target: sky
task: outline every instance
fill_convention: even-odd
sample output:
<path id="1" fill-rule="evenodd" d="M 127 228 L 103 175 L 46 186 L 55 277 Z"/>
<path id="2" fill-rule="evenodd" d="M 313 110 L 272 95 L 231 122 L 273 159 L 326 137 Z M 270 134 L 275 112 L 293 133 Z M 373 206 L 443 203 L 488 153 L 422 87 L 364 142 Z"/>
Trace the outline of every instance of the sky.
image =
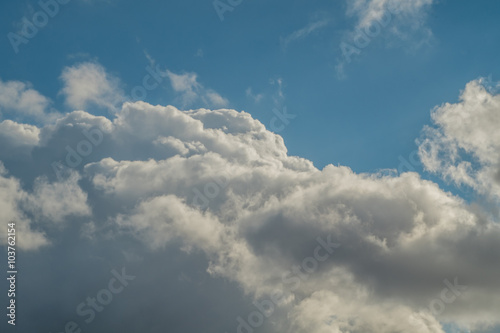
<path id="1" fill-rule="evenodd" d="M 1 332 L 168 332 L 357 333 L 365 332 L 500 333 L 500 271 L 498 267 L 500 256 L 500 75 L 497 56 L 500 38 L 500 2 L 491 0 L 331 0 L 327 1 L 199 0 L 56 0 L 22 1 L 0 4 L 0 183 L 1 257 L 10 256 L 7 222 L 16 223 L 16 297 L 7 296 L 11 282 L 1 282 L 2 305 L 16 299 L 15 325 L 4 315 Z"/>

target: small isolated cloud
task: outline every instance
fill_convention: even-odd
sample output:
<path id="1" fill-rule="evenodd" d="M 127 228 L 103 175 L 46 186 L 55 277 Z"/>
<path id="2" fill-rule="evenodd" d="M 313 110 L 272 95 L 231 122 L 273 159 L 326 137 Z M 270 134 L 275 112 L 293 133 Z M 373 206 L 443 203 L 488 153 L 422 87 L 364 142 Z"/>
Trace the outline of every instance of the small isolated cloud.
<path id="1" fill-rule="evenodd" d="M 99 64 L 92 62 L 84 62 L 64 69 L 61 76 L 64 85 L 62 92 L 66 99 L 66 104 L 71 108 L 77 110 L 84 109 L 91 106 L 95 106 L 114 111 L 124 100 L 124 94 L 120 87 L 119 80 L 107 73 L 105 69 Z"/>
<path id="2" fill-rule="evenodd" d="M 254 93 L 252 88 L 250 87 L 248 87 L 245 92 L 247 98 L 248 98 L 252 99 L 255 103 L 259 103 L 264 97 L 263 93 L 257 94 Z"/>
<path id="3" fill-rule="evenodd" d="M 305 38 L 311 34 L 325 27 L 329 24 L 329 20 L 325 19 L 320 20 L 312 22 L 300 29 L 293 32 L 289 35 L 281 39 L 281 45 L 284 50 L 292 43 Z"/>
<path id="4" fill-rule="evenodd" d="M 285 99 L 284 88 L 284 82 L 283 78 L 279 77 L 275 79 L 270 79 L 269 83 L 274 86 L 276 86 L 276 91 L 273 95 L 273 100 L 275 107 L 282 107 Z"/>
<path id="5" fill-rule="evenodd" d="M 195 54 L 195 57 L 203 58 L 204 56 L 204 50 L 201 48 L 199 48 Z"/>
<path id="6" fill-rule="evenodd" d="M 188 107 L 200 102 L 209 107 L 223 107 L 228 105 L 229 101 L 220 95 L 215 91 L 211 89 L 205 88 L 202 84 L 198 82 L 197 74 L 192 72 L 180 74 L 176 74 L 167 69 L 166 73 L 171 83 L 171 85 L 174 91 L 179 94 L 180 101 L 183 107 Z"/>

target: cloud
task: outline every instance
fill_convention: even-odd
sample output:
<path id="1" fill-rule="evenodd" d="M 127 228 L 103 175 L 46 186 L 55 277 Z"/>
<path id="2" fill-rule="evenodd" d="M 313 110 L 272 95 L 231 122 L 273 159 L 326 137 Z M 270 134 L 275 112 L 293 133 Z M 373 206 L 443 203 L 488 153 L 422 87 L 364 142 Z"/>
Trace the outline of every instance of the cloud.
<path id="1" fill-rule="evenodd" d="M 4 140 L 8 140 L 8 143 L 3 143 L 5 148 L 11 147 L 18 148 L 22 146 L 33 146 L 37 144 L 39 139 L 39 135 L 40 131 L 38 127 L 32 125 L 26 124 L 17 123 L 11 120 L 5 120 L 0 123 L 0 137 Z"/>
<path id="2" fill-rule="evenodd" d="M 100 107 L 114 111 L 119 107 L 124 100 L 124 94 L 120 87 L 119 80 L 106 72 L 105 68 L 99 64 L 91 62 L 84 62 L 64 69 L 61 75 L 61 79 L 64 85 L 62 92 L 65 96 L 67 105 L 71 108 L 80 110 L 92 106 Z"/>
<path id="3" fill-rule="evenodd" d="M 55 112 L 50 113 L 49 108 L 51 104 L 51 101 L 37 91 L 33 89 L 31 84 L 18 81 L 9 81 L 5 82 L 0 79 L 0 112 L 15 119 L 22 120 L 26 120 L 30 119 L 35 121 L 48 122 L 56 118 L 59 115 Z"/>
<path id="4" fill-rule="evenodd" d="M 142 100 L 147 94 L 147 90 L 155 89 L 162 81 L 164 77 L 168 78 L 175 95 L 175 102 L 184 107 L 190 107 L 194 106 L 219 108 L 229 105 L 228 100 L 212 89 L 204 87 L 198 80 L 198 74 L 190 72 L 177 74 L 167 69 L 163 70 L 145 50 L 144 52 L 150 66 L 146 68 L 142 86 L 135 86 L 127 96 L 121 88 L 122 84 L 118 78 L 109 74 L 103 66 L 95 62 L 85 62 L 64 68 L 61 77 L 64 86 L 60 92 L 66 97 L 66 104 L 73 110 L 91 109 L 96 107 L 115 112 L 119 110 L 124 102 Z M 151 85 L 148 80 L 154 79 L 158 81 L 158 84 Z"/>
<path id="5" fill-rule="evenodd" d="M 197 75 L 196 73 L 190 73 L 176 74 L 168 70 L 167 69 L 166 73 L 171 83 L 173 90 L 179 94 L 182 106 L 185 107 L 191 106 L 200 102 L 209 107 L 223 107 L 229 104 L 228 100 L 224 98 L 212 89 L 208 89 L 198 82 Z"/>
<path id="6" fill-rule="evenodd" d="M 500 95 L 486 89 L 492 85 L 485 79 L 479 79 L 468 83 L 462 92 L 458 103 L 446 103 L 434 109 L 432 113 L 433 126 L 426 126 L 423 132 L 422 141 L 419 148 L 420 157 L 426 169 L 441 176 L 459 186 L 466 186 L 498 203 L 500 199 L 500 184 L 499 180 L 500 168 L 500 133 L 498 129 L 500 125 Z"/>
<path id="7" fill-rule="evenodd" d="M 287 36 L 281 39 L 281 45 L 284 50 L 292 43 L 299 40 L 303 39 L 307 37 L 314 32 L 324 28 L 329 24 L 329 20 L 325 19 L 315 21 L 308 24 L 304 27 L 300 29 L 295 31 Z"/>
<path id="8" fill-rule="evenodd" d="M 262 94 L 254 94 L 252 88 L 250 87 L 246 89 L 245 93 L 247 97 L 248 98 L 252 99 L 255 103 L 259 103 L 264 97 L 264 95 Z"/>
<path id="9" fill-rule="evenodd" d="M 26 191 L 22 189 L 20 180 L 12 176 L 9 176 L 5 166 L 0 161 L 0 192 L 1 204 L 0 216 L 3 221 L 13 221 L 16 223 L 17 241 L 18 248 L 22 250 L 35 250 L 50 243 L 50 240 L 46 237 L 46 232 L 37 227 L 37 223 L 45 223 L 45 228 L 50 229 L 50 225 L 54 223 L 60 222 L 69 217 L 81 216 L 90 214 L 90 210 L 86 203 L 86 196 L 77 184 L 79 177 L 77 174 L 73 174 L 69 179 L 63 182 L 54 182 L 50 183 L 44 178 L 38 178 L 34 187 L 33 191 Z M 1 245 L 7 245 L 7 239 L 5 236 L 0 241 Z"/>
<path id="10" fill-rule="evenodd" d="M 83 192 L 78 183 L 80 177 L 77 173 L 71 173 L 70 177 L 65 182 L 48 182 L 46 178 L 37 178 L 34 186 L 32 195 L 26 198 L 26 208 L 38 217 L 43 217 L 47 219 L 52 223 L 59 223 L 68 219 L 68 217 L 81 216 L 88 216 L 91 212 L 90 208 L 87 204 L 87 194 Z"/>
<path id="11" fill-rule="evenodd" d="M 48 244 L 48 241 L 43 233 L 33 230 L 30 225 L 30 222 L 19 208 L 19 204 L 24 198 L 26 194 L 21 188 L 19 180 L 12 177 L 8 177 L 7 171 L 2 163 L 0 161 L 0 217 L 5 223 L 15 221 L 17 225 L 17 231 L 20 235 L 17 241 L 19 249 L 26 250 L 32 250 Z M 7 245 L 7 237 L 3 237 L 0 241 L 2 245 Z"/>
<path id="12" fill-rule="evenodd" d="M 203 58 L 204 56 L 204 50 L 201 48 L 199 48 L 195 54 L 195 57 Z"/>
<path id="13" fill-rule="evenodd" d="M 435 3 L 435 0 L 355 0 L 348 2 L 347 15 L 356 17 L 357 21 L 357 27 L 355 28 L 362 29 L 372 26 L 375 22 L 383 20 L 383 16 L 387 14 L 388 11 L 394 13 L 397 19 L 397 24 L 402 24 L 411 25 L 415 28 L 421 27 L 424 17 L 425 12 L 431 5 Z"/>
<path id="14" fill-rule="evenodd" d="M 425 44 L 429 44 L 432 39 L 432 31 L 425 25 L 427 12 L 435 2 L 434 0 L 356 0 L 352 1 L 347 1 L 347 8 L 346 15 L 355 20 L 354 26 L 346 32 L 339 45 L 339 49 L 342 57 L 338 59 L 335 69 L 340 80 L 346 77 L 345 70 L 347 64 L 351 63 L 353 58 L 360 55 L 364 49 L 368 47 L 373 41 L 381 36 L 389 36 L 384 39 L 385 45 L 389 47 L 397 46 L 402 41 L 406 42 L 404 46 L 407 49 L 416 49 Z"/>
<path id="15" fill-rule="evenodd" d="M 284 87 L 285 84 L 283 79 L 279 77 L 275 79 L 270 79 L 270 84 L 274 86 L 275 84 L 276 88 L 276 92 L 273 94 L 272 98 L 275 106 L 278 107 L 282 107 L 285 100 Z"/>
<path id="16" fill-rule="evenodd" d="M 25 237 L 33 239 L 22 249 L 52 251 L 65 263 L 65 270 L 77 265 L 64 256 L 69 250 L 79 257 L 79 269 L 94 272 L 90 251 L 99 258 L 119 257 L 140 269 L 137 278 L 139 290 L 129 308 L 120 309 L 120 315 L 134 313 L 154 300 L 152 319 L 134 325 L 145 329 L 145 324 L 165 327 L 172 319 L 157 311 L 176 307 L 181 318 L 190 318 L 193 306 L 179 307 L 178 300 L 185 299 L 196 305 L 203 298 L 191 283 L 182 297 L 169 297 L 180 283 L 215 281 L 228 281 L 238 287 L 228 297 L 236 298 L 240 287 L 247 303 L 270 298 L 275 290 L 285 291 L 284 302 L 263 327 L 263 332 L 288 331 L 315 333 L 330 332 L 444 332 L 441 322 L 453 322 L 472 329 L 481 324 L 498 324 L 499 288 L 500 228 L 492 218 L 484 216 L 462 199 L 440 189 L 437 184 L 421 179 L 417 173 L 388 176 L 354 173 L 349 167 L 329 165 L 320 171 L 309 160 L 288 155 L 284 141 L 248 113 L 227 109 L 182 111 L 172 106 L 154 106 L 144 102 L 127 103 L 109 119 L 78 111 L 64 115 L 54 124 L 35 128 L 14 122 L 4 124 L 10 128 L 8 144 L 16 136 L 31 147 L 23 157 L 0 150 L 0 158 L 5 166 L 0 177 L 3 220 L 16 219 L 23 227 Z M 474 153 L 485 166 L 495 161 L 498 138 L 495 131 L 497 100 L 474 82 L 468 85 L 459 104 L 441 106 L 435 112 L 434 120 L 442 129 L 445 144 L 452 142 Z M 83 132 L 101 133 L 103 140 L 59 181 L 51 163 L 66 158 L 68 145 L 76 151 L 80 142 L 91 140 Z M 441 313 L 432 313 L 428 304 L 441 294 L 444 279 L 455 280 L 468 289 Z M 305 275 L 304 260 L 314 254 L 318 238 L 342 244 L 312 273 Z M 238 315 L 247 319 L 248 309 L 240 305 L 235 316 L 224 318 L 206 316 L 198 325 L 210 323 L 217 329 L 236 331 Z M 195 74 L 171 74 L 175 91 L 187 93 L 199 89 Z M 208 311 L 225 306 L 223 294 L 229 286 L 221 285 L 214 289 L 204 308 Z M 75 277 L 85 291 L 92 290 L 82 273 Z M 175 274 L 175 282 L 161 280 L 166 271 Z M 54 301 L 58 293 L 43 299 Z M 457 120 L 471 116 L 466 124 Z M 28 168 L 16 168 L 22 161 Z M 182 256 L 177 263 L 168 260 Z M 117 256 L 116 247 L 125 253 Z"/>
<path id="17" fill-rule="evenodd" d="M 349 2 L 348 14 L 356 16 L 358 19 L 358 27 L 363 28 L 372 25 L 374 21 L 381 19 L 387 9 L 391 9 L 393 11 L 397 11 L 399 14 L 411 17 L 416 19 L 421 17 L 421 16 L 426 9 L 436 1 L 434 0 L 417 0 L 413 1 L 403 0 L 356 0 Z"/>

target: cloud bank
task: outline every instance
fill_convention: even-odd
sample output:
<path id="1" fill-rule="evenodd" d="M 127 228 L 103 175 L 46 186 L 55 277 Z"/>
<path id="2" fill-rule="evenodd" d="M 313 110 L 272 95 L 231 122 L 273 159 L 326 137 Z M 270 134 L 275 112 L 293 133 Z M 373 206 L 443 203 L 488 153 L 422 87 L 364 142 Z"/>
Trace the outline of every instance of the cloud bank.
<path id="1" fill-rule="evenodd" d="M 93 290 L 88 271 L 105 272 L 108 266 L 95 263 L 117 257 L 133 266 L 157 258 L 135 274 L 141 290 L 128 308 L 118 306 L 120 313 L 106 312 L 108 318 L 126 317 L 146 305 L 154 315 L 145 323 L 126 318 L 123 332 L 164 326 L 170 317 L 159 314 L 160 309 L 175 309 L 176 316 L 188 320 L 193 314 L 171 296 L 181 283 L 191 283 L 181 299 L 206 301 L 204 308 L 222 308 L 241 294 L 246 303 L 271 299 L 276 291 L 282 291 L 281 300 L 262 326 L 251 328 L 265 332 L 443 332 L 442 323 L 449 322 L 471 330 L 499 323 L 500 228 L 493 217 L 480 214 L 464 200 L 411 172 L 392 177 L 375 174 L 355 174 L 349 167 L 329 165 L 320 171 L 307 159 L 288 155 L 283 139 L 247 113 L 228 109 L 183 111 L 171 106 L 154 106 L 144 102 L 126 103 L 110 119 L 83 111 L 70 112 L 51 123 L 36 126 L 8 120 L 1 122 L 0 176 L 1 220 L 18 220 L 20 247 L 34 260 L 46 261 L 46 251 L 53 251 L 64 265 L 86 273 L 74 276 L 84 294 Z M 426 167 L 492 197 L 498 197 L 498 177 L 498 153 L 499 97 L 486 91 L 479 81 L 472 81 L 463 92 L 460 103 L 440 106 L 433 112 L 434 127 L 425 129 L 429 138 L 420 150 Z M 200 328 L 209 323 L 212 330 L 237 331 L 242 319 L 251 326 L 248 309 L 240 305 L 238 315 L 229 317 L 207 310 L 213 317 L 199 319 Z M 318 250 L 318 237 L 325 243 L 341 244 L 313 269 L 306 261 Z M 208 296 L 195 285 L 226 281 L 235 287 L 216 285 Z M 151 279 L 165 274 L 171 270 L 179 280 L 153 280 L 161 285 L 151 286 Z M 461 149 L 475 158 L 477 163 L 462 164 L 458 154 Z M 37 284 L 55 285 L 50 270 L 43 273 Z M 70 101 L 99 101 L 100 91 L 96 95 Z M 60 295 L 47 295 L 43 304 L 55 303 Z M 64 308 L 73 308 L 80 301 L 67 298 Z M 234 291 L 227 301 L 219 296 L 229 289 Z M 435 305 L 438 297 L 444 297 L 442 310 Z M 79 258 L 80 264 L 64 254 L 69 252 Z M 171 330 L 182 332 L 187 327 L 180 324 Z M 44 320 L 34 316 L 31 325 Z M 76 164 L 74 154 L 79 154 L 80 162 Z M 42 303 L 34 302 L 31 311 Z"/>

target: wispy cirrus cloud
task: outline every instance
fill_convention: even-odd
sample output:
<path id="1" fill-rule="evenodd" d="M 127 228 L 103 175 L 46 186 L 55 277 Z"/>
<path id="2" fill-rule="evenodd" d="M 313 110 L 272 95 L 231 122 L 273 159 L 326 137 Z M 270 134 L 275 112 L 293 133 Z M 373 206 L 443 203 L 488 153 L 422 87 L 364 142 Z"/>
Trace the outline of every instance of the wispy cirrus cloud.
<path id="1" fill-rule="evenodd" d="M 280 39 L 281 46 L 283 50 L 286 50 L 289 45 L 293 43 L 306 38 L 313 33 L 326 27 L 331 21 L 327 19 L 322 19 L 315 21 L 311 22 L 302 28 L 297 30 L 293 32 L 287 36 Z"/>
<path id="2" fill-rule="evenodd" d="M 352 28 L 347 30 L 339 45 L 340 56 L 335 67 L 339 78 L 345 78 L 345 68 L 352 60 L 360 55 L 372 42 L 375 39 L 385 36 L 385 45 L 390 46 L 395 45 L 394 41 L 405 41 L 407 48 L 409 44 L 411 49 L 416 49 L 428 43 L 432 38 L 432 31 L 426 25 L 426 15 L 428 11 L 436 1 L 432 0 L 356 0 L 347 2 L 347 9 L 346 13 L 347 17 L 354 18 L 355 24 Z"/>
<path id="3" fill-rule="evenodd" d="M 246 97 L 252 99 L 255 103 L 259 103 L 264 97 L 264 94 L 260 93 L 254 93 L 252 88 L 250 87 L 248 87 L 245 92 Z"/>
<path id="4" fill-rule="evenodd" d="M 170 79 L 171 85 L 174 91 L 179 94 L 182 107 L 188 107 L 198 102 L 200 102 L 209 107 L 223 107 L 228 105 L 229 101 L 213 90 L 205 87 L 200 83 L 198 81 L 198 76 L 196 73 L 190 72 L 179 74 L 174 73 L 167 69 L 166 74 L 169 79 Z"/>
<path id="5" fill-rule="evenodd" d="M 423 25 L 426 11 L 437 1 L 435 0 L 355 0 L 347 2 L 347 15 L 356 18 L 357 23 L 356 28 L 359 29 L 363 29 L 372 25 L 376 22 L 382 20 L 383 16 L 389 11 L 399 15 L 398 23 L 394 23 L 394 29 L 397 29 L 397 25 L 410 25 L 415 28 Z"/>

